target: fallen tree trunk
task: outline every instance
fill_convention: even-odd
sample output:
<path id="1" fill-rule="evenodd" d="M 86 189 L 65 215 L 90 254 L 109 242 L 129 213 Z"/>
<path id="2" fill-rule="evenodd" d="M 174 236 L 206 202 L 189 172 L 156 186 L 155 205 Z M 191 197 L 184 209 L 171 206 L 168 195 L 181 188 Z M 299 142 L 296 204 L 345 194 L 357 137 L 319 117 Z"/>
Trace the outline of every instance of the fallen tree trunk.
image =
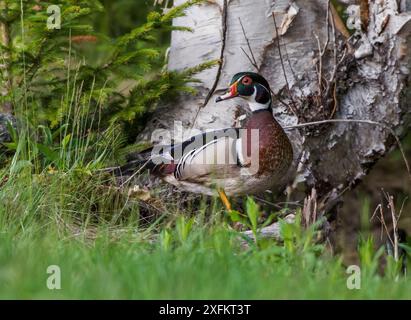
<path id="1" fill-rule="evenodd" d="M 281 228 L 281 223 L 286 223 L 293 224 L 295 221 L 295 214 L 290 214 L 284 218 L 282 222 L 276 222 L 270 225 L 259 230 L 257 235 L 259 239 L 269 239 L 274 240 L 280 242 L 282 241 Z M 246 230 L 248 231 L 241 232 L 240 235 L 242 238 L 240 242 L 241 247 L 245 249 L 249 247 L 249 242 L 256 242 L 257 240 L 255 236 L 251 230 Z"/>
<path id="2" fill-rule="evenodd" d="M 409 86 L 410 54 L 411 0 L 361 1 L 347 8 L 349 33 L 331 4 L 324 0 L 279 0 L 275 1 L 235 0 L 212 0 L 188 10 L 187 16 L 175 19 L 174 25 L 193 27 L 194 33 L 173 32 L 168 67 L 173 70 L 180 70 L 197 65 L 207 60 L 220 59 L 221 63 L 218 67 L 202 72 L 198 77 L 201 82 L 195 85 L 199 93 L 194 96 L 184 95 L 177 101 L 162 106 L 154 116 L 139 139 L 150 139 L 152 131 L 159 128 L 173 129 L 174 121 L 180 121 L 185 128 L 196 128 L 202 130 L 233 126 L 238 115 L 245 112 L 241 102 L 232 100 L 218 105 L 214 102 L 215 98 L 227 85 L 232 75 L 241 71 L 258 71 L 269 81 L 275 97 L 274 115 L 284 127 L 315 121 L 335 119 L 368 120 L 380 123 L 394 130 L 401 137 L 408 129 L 411 107 L 409 102 L 411 91 Z M 380 126 L 363 123 L 332 123 L 287 130 L 295 152 L 294 163 L 283 185 L 305 184 L 308 191 L 315 186 L 325 212 L 333 206 L 341 194 L 366 175 L 372 165 L 391 150 L 395 143 L 392 133 Z M 184 0 L 177 0 L 174 4 L 179 5 Z"/>

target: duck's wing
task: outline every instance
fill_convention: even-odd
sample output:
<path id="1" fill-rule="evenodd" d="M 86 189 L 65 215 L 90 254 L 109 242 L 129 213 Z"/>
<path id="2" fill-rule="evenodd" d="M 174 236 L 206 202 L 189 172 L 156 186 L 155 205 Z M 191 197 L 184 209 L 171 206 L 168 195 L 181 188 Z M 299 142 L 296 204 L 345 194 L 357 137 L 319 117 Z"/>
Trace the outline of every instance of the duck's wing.
<path id="1" fill-rule="evenodd" d="M 238 175 L 241 165 L 238 148 L 240 139 L 237 133 L 231 132 L 227 134 L 218 133 L 220 134 L 211 139 L 207 139 L 202 145 L 196 146 L 194 148 L 190 147 L 184 153 L 177 163 L 174 171 L 174 175 L 177 180 L 182 180 L 186 181 L 199 182 L 207 181 L 211 179 L 215 179 L 232 177 Z"/>
<path id="2" fill-rule="evenodd" d="M 238 170 L 243 164 L 240 160 L 242 156 L 241 146 L 240 129 L 234 128 L 228 128 L 217 130 L 204 132 L 200 134 L 193 136 L 181 143 L 166 145 L 159 145 L 142 153 L 134 154 L 130 161 L 118 170 L 123 174 L 131 173 L 143 165 L 153 173 L 161 175 L 173 174 L 177 180 L 185 180 L 196 181 L 207 178 L 212 175 L 233 175 L 238 174 Z"/>

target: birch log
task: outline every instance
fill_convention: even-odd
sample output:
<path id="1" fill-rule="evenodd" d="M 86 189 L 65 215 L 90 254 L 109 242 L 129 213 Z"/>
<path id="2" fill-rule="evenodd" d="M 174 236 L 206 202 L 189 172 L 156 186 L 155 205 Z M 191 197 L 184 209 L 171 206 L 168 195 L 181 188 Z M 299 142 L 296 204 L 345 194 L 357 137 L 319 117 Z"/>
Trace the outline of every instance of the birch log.
<path id="1" fill-rule="evenodd" d="M 150 139 L 150 133 L 159 128 L 172 129 L 174 121 L 181 121 L 184 127 L 203 130 L 233 126 L 236 118 L 245 109 L 240 101 L 231 100 L 217 105 L 213 100 L 226 87 L 233 74 L 241 71 L 258 71 L 268 80 L 276 97 L 274 104 L 274 115 L 284 127 L 304 122 L 331 119 L 356 119 L 378 121 L 391 128 L 400 136 L 404 135 L 408 128 L 411 110 L 409 80 L 410 58 L 411 0 L 393 0 L 365 1 L 368 8 L 366 19 L 361 4 L 347 6 L 348 28 L 352 29 L 351 36 L 346 39 L 348 33 L 332 13 L 327 0 L 209 0 L 203 4 L 189 9 L 186 16 L 174 20 L 174 25 L 193 27 L 194 33 L 173 32 L 168 67 L 172 70 L 183 70 L 208 60 L 221 59 L 221 66 L 203 72 L 197 76 L 201 83 L 195 85 L 199 93 L 195 96 L 183 95 L 178 101 L 163 105 L 153 117 L 139 139 Z M 363 177 L 374 163 L 393 148 L 395 141 L 390 132 L 378 126 L 352 123 L 338 123 L 291 130 L 287 130 L 295 152 L 294 164 L 283 184 L 302 183 L 309 188 L 315 187 L 319 195 L 329 204 L 336 200 L 341 192 L 352 186 Z M 241 25 L 240 20 L 243 25 L 255 59 L 257 70 L 251 62 L 252 58 Z M 175 4 L 181 4 L 184 0 L 176 0 Z"/>

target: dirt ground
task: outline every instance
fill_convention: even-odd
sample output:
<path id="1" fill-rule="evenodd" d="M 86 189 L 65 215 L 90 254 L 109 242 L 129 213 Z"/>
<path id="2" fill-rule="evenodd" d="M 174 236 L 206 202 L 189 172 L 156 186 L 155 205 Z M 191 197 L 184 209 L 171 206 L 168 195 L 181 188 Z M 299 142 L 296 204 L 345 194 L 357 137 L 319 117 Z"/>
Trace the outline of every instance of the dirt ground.
<path id="1" fill-rule="evenodd" d="M 337 233 L 338 243 L 337 247 L 343 250 L 346 262 L 352 262 L 357 260 L 356 248 L 360 234 L 365 236 L 371 232 L 374 234 L 378 244 L 382 244 L 385 240 L 384 236 L 381 240 L 381 223 L 375 218 L 371 221 L 371 217 L 379 204 L 382 204 L 383 209 L 387 226 L 390 229 L 392 225 L 391 213 L 387 206 L 387 202 L 382 190 L 394 197 L 395 205 L 398 214 L 403 204 L 402 214 L 399 222 L 399 228 L 403 229 L 410 238 L 411 234 L 411 199 L 407 197 L 411 194 L 411 181 L 409 177 L 403 160 L 399 151 L 396 150 L 387 156 L 379 161 L 371 170 L 368 176 L 353 190 L 347 193 L 344 197 L 344 204 L 338 215 L 337 222 L 339 227 Z M 411 133 L 403 141 L 403 143 L 407 159 L 411 159 Z"/>

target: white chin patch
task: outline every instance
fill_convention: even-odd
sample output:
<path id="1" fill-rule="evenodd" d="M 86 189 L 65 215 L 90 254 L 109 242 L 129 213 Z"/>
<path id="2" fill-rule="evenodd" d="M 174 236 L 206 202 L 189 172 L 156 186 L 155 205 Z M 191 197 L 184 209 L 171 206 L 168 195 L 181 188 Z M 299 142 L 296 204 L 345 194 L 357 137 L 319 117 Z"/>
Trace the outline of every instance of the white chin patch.
<path id="1" fill-rule="evenodd" d="M 256 102 L 257 89 L 254 86 L 254 92 L 252 96 L 248 97 L 249 105 L 249 107 L 252 112 L 260 110 L 268 109 L 270 105 L 270 100 L 268 103 L 264 104 L 263 104 Z"/>
<path id="2" fill-rule="evenodd" d="M 265 110 L 269 108 L 269 104 L 262 104 L 254 102 L 255 103 L 249 103 L 249 107 L 252 112 L 258 111 L 261 110 Z"/>

